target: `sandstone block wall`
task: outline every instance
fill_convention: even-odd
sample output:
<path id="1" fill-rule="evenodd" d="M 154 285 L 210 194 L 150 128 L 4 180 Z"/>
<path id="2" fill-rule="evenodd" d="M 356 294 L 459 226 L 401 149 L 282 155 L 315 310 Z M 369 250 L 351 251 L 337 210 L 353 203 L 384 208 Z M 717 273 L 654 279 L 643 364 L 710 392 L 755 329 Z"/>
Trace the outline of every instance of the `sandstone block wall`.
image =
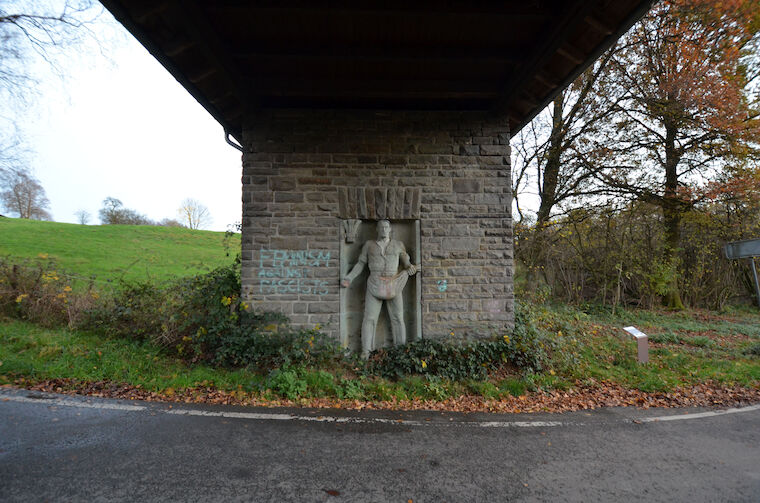
<path id="1" fill-rule="evenodd" d="M 242 294 L 254 307 L 279 310 L 289 316 L 294 325 L 308 327 L 318 324 L 338 338 L 340 318 L 339 298 L 341 219 L 351 207 L 369 220 L 398 214 L 420 218 L 422 270 L 422 337 L 457 335 L 476 337 L 497 334 L 513 324 L 513 261 L 509 132 L 506 120 L 478 112 L 336 111 L 269 110 L 251 115 L 243 132 L 243 181 Z"/>

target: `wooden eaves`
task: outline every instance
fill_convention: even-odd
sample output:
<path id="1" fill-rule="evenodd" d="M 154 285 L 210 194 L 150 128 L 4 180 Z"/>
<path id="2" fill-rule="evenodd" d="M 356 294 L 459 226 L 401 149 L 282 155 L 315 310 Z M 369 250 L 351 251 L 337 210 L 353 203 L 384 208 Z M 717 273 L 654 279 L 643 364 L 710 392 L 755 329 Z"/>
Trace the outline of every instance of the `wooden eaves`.
<path id="1" fill-rule="evenodd" d="M 243 119 L 261 108 L 347 108 L 455 110 L 488 110 L 509 116 L 511 132 L 515 134 L 624 33 L 650 8 L 651 0 L 425 1 L 397 1 L 214 0 L 101 0 L 106 7 L 233 137 L 240 141 Z"/>

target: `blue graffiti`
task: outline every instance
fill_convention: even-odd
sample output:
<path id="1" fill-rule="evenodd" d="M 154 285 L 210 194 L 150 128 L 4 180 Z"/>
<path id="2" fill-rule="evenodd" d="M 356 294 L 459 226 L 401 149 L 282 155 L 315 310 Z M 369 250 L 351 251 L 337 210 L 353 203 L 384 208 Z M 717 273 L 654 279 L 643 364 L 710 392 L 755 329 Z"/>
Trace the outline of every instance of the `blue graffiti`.
<path id="1" fill-rule="evenodd" d="M 297 294 L 328 295 L 328 281 L 310 277 L 313 268 L 330 267 L 331 252 L 327 250 L 281 250 L 260 250 L 258 264 L 259 290 L 260 294 Z"/>
<path id="2" fill-rule="evenodd" d="M 259 255 L 259 267 L 291 267 L 308 266 L 313 267 L 328 266 L 331 256 L 331 252 L 323 250 L 260 250 Z"/>

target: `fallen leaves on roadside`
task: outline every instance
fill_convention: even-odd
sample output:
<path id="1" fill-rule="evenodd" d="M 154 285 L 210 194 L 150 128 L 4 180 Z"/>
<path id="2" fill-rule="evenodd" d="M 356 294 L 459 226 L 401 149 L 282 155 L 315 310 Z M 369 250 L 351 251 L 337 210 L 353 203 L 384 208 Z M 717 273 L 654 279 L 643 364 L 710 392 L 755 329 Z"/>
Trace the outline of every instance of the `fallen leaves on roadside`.
<path id="1" fill-rule="evenodd" d="M 369 401 L 345 400 L 334 398 L 319 398 L 291 400 L 283 399 L 266 399 L 257 393 L 248 393 L 237 390 L 225 391 L 210 386 L 181 389 L 167 389 L 164 393 L 145 390 L 139 385 L 129 385 L 107 381 L 83 382 L 72 379 L 33 380 L 26 378 L 20 378 L 5 387 L 18 387 L 38 391 L 130 400 L 274 407 L 294 407 L 350 409 L 423 410 L 462 412 L 488 412 L 509 413 L 560 412 L 595 409 L 605 407 L 712 407 L 723 408 L 760 403 L 760 388 L 747 388 L 739 386 L 729 386 L 714 382 L 707 382 L 677 388 L 669 392 L 648 392 L 625 388 L 617 384 L 606 382 L 597 382 L 593 384 L 578 384 L 570 390 L 541 391 L 519 396 L 499 399 L 486 399 L 481 396 L 465 395 L 440 401 L 416 399 L 410 400 Z"/>

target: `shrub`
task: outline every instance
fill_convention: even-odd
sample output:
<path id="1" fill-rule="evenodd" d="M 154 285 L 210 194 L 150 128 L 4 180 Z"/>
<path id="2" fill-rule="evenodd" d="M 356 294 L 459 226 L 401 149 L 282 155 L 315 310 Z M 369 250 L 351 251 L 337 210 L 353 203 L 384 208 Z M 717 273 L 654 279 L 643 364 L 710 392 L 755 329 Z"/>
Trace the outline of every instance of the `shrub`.
<path id="1" fill-rule="evenodd" d="M 167 303 L 172 301 L 171 297 L 167 297 L 165 289 L 151 282 L 122 282 L 113 296 L 87 312 L 87 317 L 83 320 L 82 327 L 104 333 L 109 336 L 118 336 L 143 340 L 147 339 L 161 346 L 166 346 L 172 343 L 168 335 L 169 329 L 165 319 L 168 308 Z"/>
<path id="2" fill-rule="evenodd" d="M 745 261 L 726 260 L 721 251 L 723 243 L 747 238 L 760 233 L 760 200 L 755 196 L 751 198 L 718 199 L 701 203 L 683 214 L 681 225 L 681 242 L 674 258 L 667 259 L 664 221 L 658 208 L 637 200 L 623 204 L 612 203 L 592 208 L 577 208 L 542 226 L 516 223 L 515 230 L 516 287 L 521 298 L 534 297 L 539 303 L 549 295 L 552 299 L 576 303 L 597 302 L 615 307 L 622 305 L 650 307 L 659 303 L 677 285 L 682 299 L 688 306 L 723 309 L 730 301 L 751 301 L 753 288 L 750 270 Z"/>
<path id="3" fill-rule="evenodd" d="M 307 387 L 306 381 L 300 376 L 298 371 L 294 369 L 277 369 L 271 372 L 267 380 L 266 385 L 269 389 L 279 395 L 289 399 L 294 400 L 305 394 Z"/>
<path id="4" fill-rule="evenodd" d="M 205 274 L 160 284 L 149 282 L 121 282 L 113 294 L 95 304 L 95 296 L 91 286 L 82 294 L 75 294 L 49 261 L 23 267 L 3 260 L 0 264 L 0 309 L 12 315 L 52 325 L 66 323 L 112 336 L 149 341 L 192 362 L 201 361 L 224 367 L 247 367 L 264 374 L 279 368 L 284 375 L 272 374 L 272 381 L 285 397 L 297 395 L 300 388 L 290 384 L 292 367 L 326 368 L 347 364 L 344 352 L 335 340 L 318 330 L 293 330 L 287 326 L 287 318 L 278 313 L 251 311 L 240 298 L 240 263 L 222 267 Z M 392 378 L 417 374 L 427 377 L 424 393 L 431 396 L 445 396 L 448 392 L 438 379 L 484 379 L 490 371 L 512 364 L 529 371 L 542 369 L 554 345 L 533 320 L 533 315 L 518 305 L 513 333 L 491 340 L 456 343 L 426 339 L 376 352 L 363 370 L 367 373 Z M 334 393 L 347 398 L 363 396 L 366 392 L 365 384 L 329 383 L 321 376 L 322 381 L 308 384 L 321 390 L 331 386 Z M 76 300 L 86 294 L 90 304 Z"/>
<path id="5" fill-rule="evenodd" d="M 342 351 L 332 339 L 317 330 L 294 331 L 287 327 L 287 318 L 279 313 L 251 311 L 240 298 L 240 271 L 239 262 L 204 274 L 171 282 L 163 285 L 143 282 L 123 283 L 114 297 L 90 313 L 87 327 L 101 330 L 110 335 L 149 340 L 162 347 L 175 351 L 182 357 L 191 361 L 203 361 L 226 367 L 249 367 L 264 371 L 294 365 L 326 365 L 341 358 Z"/>
<path id="6" fill-rule="evenodd" d="M 348 379 L 344 377 L 340 377 L 336 391 L 336 395 L 342 399 L 359 400 L 365 398 L 367 393 L 366 382 L 363 376 L 356 379 Z M 386 389 L 381 389 L 381 398 L 387 398 L 382 392 Z M 381 384 L 380 388 L 383 388 Z"/>
<path id="7" fill-rule="evenodd" d="M 44 255 L 35 260 L 25 260 L 21 262 L 15 262 L 9 258 L 0 258 L 0 313 L 10 316 L 31 321 L 44 326 L 57 326 L 64 325 L 72 328 L 77 325 L 85 312 L 94 305 L 99 295 L 94 291 L 92 282 L 80 286 L 75 290 L 70 277 L 58 269 L 57 264 Z"/>
<path id="8" fill-rule="evenodd" d="M 477 341 L 460 344 L 440 340 L 426 339 L 415 341 L 405 345 L 374 351 L 367 365 L 367 372 L 391 379 L 397 379 L 403 376 L 416 374 L 434 376 L 455 380 L 470 379 L 481 380 L 486 378 L 489 371 L 496 370 L 510 364 L 529 371 L 541 370 L 549 359 L 549 351 L 556 344 L 537 327 L 530 312 L 524 307 L 517 305 L 515 315 L 515 327 L 512 333 L 493 340 Z"/>
<path id="9" fill-rule="evenodd" d="M 292 365 L 304 365 L 314 367 L 324 367 L 337 362 L 342 358 L 343 352 L 337 343 L 325 334 L 315 330 L 306 330 L 296 331 L 285 328 L 275 332 L 267 330 L 268 326 L 261 328 L 261 322 L 254 324 L 241 324 L 230 328 L 228 332 L 218 335 L 215 340 L 210 341 L 208 332 L 201 331 L 197 337 L 191 339 L 195 353 L 217 365 L 233 367 L 247 367 L 257 370 L 265 370 L 282 367 L 286 368 Z"/>

